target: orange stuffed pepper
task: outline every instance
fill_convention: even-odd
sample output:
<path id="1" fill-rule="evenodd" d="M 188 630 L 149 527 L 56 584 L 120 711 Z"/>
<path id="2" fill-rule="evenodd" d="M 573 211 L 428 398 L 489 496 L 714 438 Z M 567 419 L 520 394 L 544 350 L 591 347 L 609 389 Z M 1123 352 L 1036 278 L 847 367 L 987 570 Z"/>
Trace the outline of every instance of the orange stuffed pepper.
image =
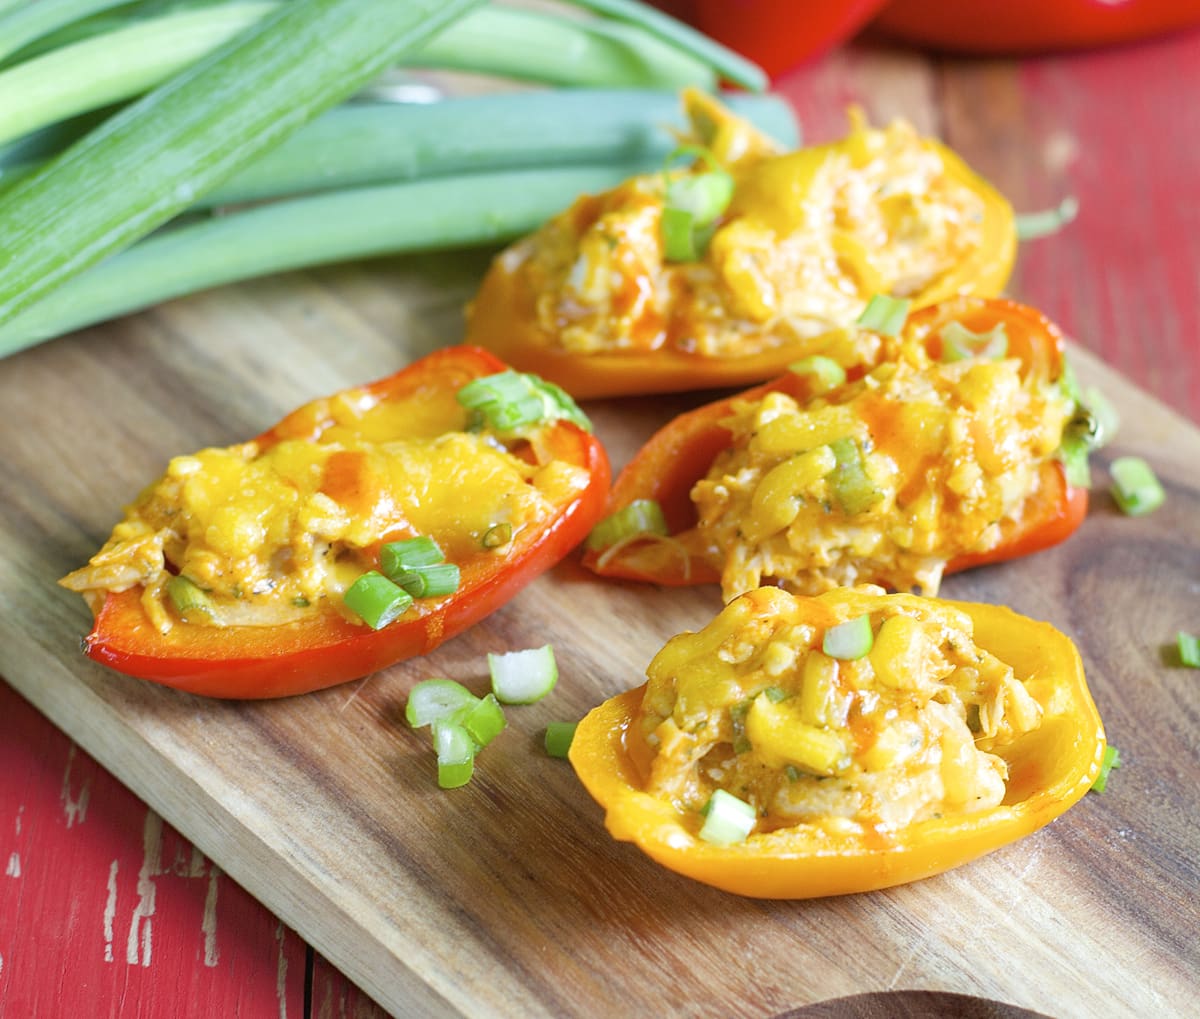
<path id="1" fill-rule="evenodd" d="M 578 726 L 568 755 L 583 784 L 605 810 L 605 824 L 614 838 L 630 841 L 666 868 L 730 892 L 762 898 L 804 898 L 867 891 L 929 877 L 988 853 L 1049 823 L 1082 797 L 1099 775 L 1105 750 L 1104 732 L 1073 643 L 1052 627 L 996 606 L 948 602 L 868 588 L 840 589 L 811 599 L 763 587 L 732 601 L 704 630 L 675 637 L 653 658 L 646 685 L 609 700 L 589 713 Z"/>
<path id="2" fill-rule="evenodd" d="M 693 130 L 662 174 L 639 176 L 604 194 L 589 195 L 496 258 L 469 310 L 467 337 L 522 370 L 537 372 L 582 398 L 744 385 L 778 376 L 790 362 L 828 347 L 830 333 L 853 325 L 874 293 L 885 293 L 924 306 L 958 295 L 995 296 L 1011 272 L 1016 243 L 1014 216 L 1008 202 L 946 147 L 901 123 L 873 130 L 856 113 L 849 136 L 838 142 L 788 152 L 707 96 L 690 91 L 683 97 Z"/>

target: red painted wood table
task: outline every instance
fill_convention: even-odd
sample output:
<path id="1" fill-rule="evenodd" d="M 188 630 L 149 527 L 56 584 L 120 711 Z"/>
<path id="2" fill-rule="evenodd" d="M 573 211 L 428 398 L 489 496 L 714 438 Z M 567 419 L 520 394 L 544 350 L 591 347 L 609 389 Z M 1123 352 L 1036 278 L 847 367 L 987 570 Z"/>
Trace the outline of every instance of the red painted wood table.
<path id="1" fill-rule="evenodd" d="M 1186 418 L 1200 420 L 1200 33 L 1099 52 L 1018 61 L 935 59 L 881 43 L 859 42 L 791 73 L 777 84 L 795 105 L 809 140 L 833 137 L 843 128 L 845 106 L 861 102 L 877 122 L 899 114 L 945 139 L 1025 211 L 1043 209 L 1072 194 L 1081 202 L 1079 219 L 1059 235 L 1024 246 L 1009 291 L 1056 318 L 1075 339 Z M 377 1015 L 377 1007 L 260 905 L 6 685 L 0 685 L 0 1019 L 69 1016 L 341 1017 Z"/>

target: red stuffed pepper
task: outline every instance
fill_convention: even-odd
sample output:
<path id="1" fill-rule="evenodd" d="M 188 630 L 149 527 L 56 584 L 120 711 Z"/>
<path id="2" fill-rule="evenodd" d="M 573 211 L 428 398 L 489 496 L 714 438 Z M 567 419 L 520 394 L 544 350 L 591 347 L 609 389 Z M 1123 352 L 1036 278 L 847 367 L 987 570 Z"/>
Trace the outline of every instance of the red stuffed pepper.
<path id="1" fill-rule="evenodd" d="M 266 698 L 296 694 L 350 680 L 431 650 L 495 610 L 580 543 L 602 511 L 610 476 L 606 454 L 569 397 L 538 378 L 514 372 L 478 348 L 458 347 L 436 352 L 385 379 L 304 405 L 251 442 L 174 458 L 162 478 L 139 495 L 100 552 L 61 583 L 85 595 L 96 617 L 84 647 L 88 656 L 121 672 L 204 695 L 233 698 Z"/>
<path id="2" fill-rule="evenodd" d="M 721 582 L 726 600 L 764 584 L 778 584 L 803 595 L 864 582 L 935 595 L 944 572 L 1027 554 L 1060 542 L 1077 528 L 1087 511 L 1087 487 L 1069 483 L 1062 457 L 1078 424 L 1078 407 L 1067 378 L 1061 332 L 1036 311 L 1003 299 L 960 298 L 910 315 L 899 338 L 880 337 L 886 347 L 876 368 L 846 370 L 828 358 L 808 360 L 774 381 L 683 414 L 654 435 L 617 478 L 606 519 L 590 536 L 585 564 L 601 575 L 676 585 Z"/>

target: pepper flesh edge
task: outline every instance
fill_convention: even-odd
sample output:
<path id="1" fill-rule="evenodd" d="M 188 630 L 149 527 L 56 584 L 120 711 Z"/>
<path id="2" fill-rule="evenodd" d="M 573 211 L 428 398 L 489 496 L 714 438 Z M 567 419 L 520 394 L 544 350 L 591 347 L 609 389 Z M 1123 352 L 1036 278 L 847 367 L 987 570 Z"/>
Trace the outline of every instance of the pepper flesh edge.
<path id="1" fill-rule="evenodd" d="M 425 654 L 502 606 L 535 578 L 556 564 L 581 542 L 601 514 L 611 475 L 607 456 L 599 441 L 572 423 L 560 421 L 550 426 L 546 436 L 556 456 L 588 471 L 588 487 L 557 508 L 547 523 L 514 539 L 515 546 L 502 557 L 495 555 L 463 564 L 461 584 L 454 594 L 418 602 L 408 616 L 378 631 L 351 622 L 330 610 L 305 621 L 272 627 L 206 627 L 177 622 L 168 636 L 161 635 L 140 608 L 141 586 L 106 595 L 96 615 L 91 633 L 83 640 L 86 655 L 119 672 L 199 695 L 235 699 L 267 699 L 300 694 L 362 677 L 408 658 Z M 420 379 L 452 379 L 455 385 L 505 369 L 505 364 L 483 349 L 464 346 L 444 349 L 362 389 L 384 400 Z M 323 423 L 318 400 L 285 417 L 256 440 L 265 447 L 287 437 L 319 434 Z"/>
<path id="2" fill-rule="evenodd" d="M 801 899 L 870 891 L 923 879 L 968 862 L 1034 832 L 1054 820 L 1085 795 L 1099 772 L 1106 744 L 1103 726 L 1089 691 L 1078 652 L 1068 638 L 1049 624 L 1026 618 L 1004 607 L 977 603 L 947 603 L 971 615 L 977 643 L 1013 666 L 1018 679 L 1037 681 L 1032 685 L 1047 712 L 1041 727 L 1007 748 L 994 751 L 1010 761 L 1010 777 L 1004 804 L 982 812 L 920 822 L 895 832 L 815 836 L 799 827 L 767 836 L 752 835 L 742 844 L 720 848 L 700 841 L 682 825 L 673 806 L 644 792 L 625 742 L 642 700 L 643 686 L 614 697 L 592 710 L 580 723 L 568 757 L 583 785 L 605 811 L 605 825 L 616 840 L 631 841 L 656 862 L 677 873 L 728 892 L 756 898 Z"/>

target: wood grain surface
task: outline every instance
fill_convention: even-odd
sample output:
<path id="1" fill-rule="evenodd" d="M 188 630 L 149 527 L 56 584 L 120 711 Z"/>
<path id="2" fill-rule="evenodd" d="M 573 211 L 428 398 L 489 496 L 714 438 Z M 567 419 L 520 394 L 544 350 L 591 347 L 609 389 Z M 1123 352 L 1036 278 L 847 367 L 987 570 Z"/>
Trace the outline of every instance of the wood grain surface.
<path id="1" fill-rule="evenodd" d="M 1148 455 L 1169 488 L 1168 504 L 1150 518 L 1126 519 L 1100 494 L 1081 534 L 1053 553 L 952 579 L 947 595 L 1000 602 L 1057 624 L 1078 640 L 1103 717 L 1126 762 L 1105 796 L 1091 796 L 1047 830 L 947 876 L 874 895 L 798 904 L 741 901 L 661 871 L 630 847 L 613 843 L 568 765 L 542 755 L 536 743 L 548 720 L 577 718 L 598 700 L 637 683 L 650 657 L 670 634 L 702 625 L 719 606 L 715 589 L 679 591 L 602 583 L 567 562 L 484 623 L 430 655 L 345 687 L 279 702 L 239 704 L 199 700 L 110 673 L 77 654 L 89 618 L 80 600 L 52 583 L 99 545 L 120 506 L 178 450 L 252 435 L 298 401 L 389 370 L 449 333 L 480 266 L 450 258 L 337 271 L 223 291 L 36 350 L 1 366 L 0 401 L 23 431 L 4 447 L 0 474 L 11 481 L 0 520 L 4 567 L 0 670 L 18 690 L 385 1007 L 406 1014 L 609 1016 L 620 1008 L 661 1014 L 679 1005 L 681 972 L 699 1012 L 763 1015 L 864 990 L 956 989 L 1059 1015 L 1097 1014 L 1117 1003 L 1131 1013 L 1179 1014 L 1196 993 L 1194 817 L 1200 806 L 1195 759 L 1195 674 L 1171 668 L 1160 649 L 1192 621 L 1200 559 L 1200 494 L 1195 487 L 1200 435 L 1082 354 L 1078 368 L 1114 399 L 1126 419 L 1116 452 Z M 445 674 L 482 688 L 485 653 L 547 643 L 557 648 L 563 678 L 552 697 L 510 713 L 510 729 L 478 760 L 475 781 L 455 793 L 437 791 L 428 739 L 401 722 L 406 691 L 416 679 Z M 618 464 L 685 399 L 602 402 L 588 408 Z M 397 328 L 410 294 L 441 295 L 422 309 L 421 325 Z"/>
<path id="2" fill-rule="evenodd" d="M 1175 409 L 1200 420 L 1196 219 L 1197 131 L 1180 130 L 1179 109 L 1146 102 L 1143 143 L 1131 153 L 1103 111 L 1139 111 L 1143 100 L 1113 82 L 1119 67 L 1165 99 L 1200 58 L 1200 35 L 1149 47 L 1024 65 L 932 61 L 876 45 L 852 47 L 781 82 L 815 141 L 838 134 L 846 101 L 863 101 L 878 119 L 898 112 L 945 137 L 1027 210 L 1079 193 L 1084 209 L 1072 233 L 1027 247 L 1012 288 L 1062 321 L 1085 346 L 1123 367 L 1120 375 L 1078 350 L 1080 374 L 1100 384 L 1123 411 L 1123 431 L 1094 467 L 1097 493 L 1084 529 L 1065 546 L 1032 559 L 950 578 L 947 596 L 1003 602 L 1060 626 L 1079 642 L 1095 698 L 1124 762 L 1103 795 L 1091 795 L 1045 831 L 941 878 L 870 895 L 800 903 L 760 903 L 730 897 L 663 871 L 605 834 L 599 813 L 564 762 L 545 758 L 537 744 L 546 721 L 578 717 L 601 698 L 635 684 L 666 636 L 704 624 L 718 606 L 715 590 L 673 591 L 601 583 L 567 562 L 485 623 L 426 658 L 344 687 L 285 702 L 234 705 L 194 699 L 106 672 L 76 653 L 89 619 L 81 601 L 53 584 L 99 546 L 126 501 L 176 453 L 251 436 L 300 401 L 375 377 L 461 335 L 461 308 L 486 266 L 486 253 L 386 260 L 225 288 L 77 335 L 0 362 L 0 675 L 167 821 L 162 843 L 173 860 L 190 843 L 392 1013 L 406 1015 L 804 1014 L 809 1005 L 895 991 L 955 992 L 1005 1004 L 1056 1016 L 1191 1015 L 1200 990 L 1198 679 L 1168 651 L 1177 629 L 1200 630 L 1200 432 L 1126 379 L 1149 386 Z M 427 738 L 404 727 L 401 711 L 412 682 L 442 673 L 483 689 L 485 652 L 554 642 L 564 678 L 546 702 L 510 711 L 510 729 L 480 757 L 472 785 L 452 793 L 438 792 Z M 1148 457 L 1168 486 L 1168 504 L 1150 518 L 1121 518 L 1105 493 L 1107 459 L 1130 451 Z M 587 407 L 618 465 L 658 423 L 696 398 L 614 401 Z M 277 951 L 296 952 L 248 902 L 228 915 L 250 946 L 271 979 Z M 348 1015 L 344 988 L 332 974 L 309 991 L 312 1014 Z M 203 952 L 203 876 L 179 878 L 202 925 L 190 952 Z M 127 927 L 115 951 L 126 951 L 138 890 L 118 888 Z M 263 1004 L 263 1014 L 298 1014 L 294 988 Z M 150 814 L 117 819 L 143 847 Z M 122 881 L 144 863 L 111 845 Z M 5 738 L 24 727 L 19 700 L 3 720 Z M 64 781 L 68 761 L 59 754 L 45 782 Z M 217 987 L 208 1014 L 234 1014 Z"/>

